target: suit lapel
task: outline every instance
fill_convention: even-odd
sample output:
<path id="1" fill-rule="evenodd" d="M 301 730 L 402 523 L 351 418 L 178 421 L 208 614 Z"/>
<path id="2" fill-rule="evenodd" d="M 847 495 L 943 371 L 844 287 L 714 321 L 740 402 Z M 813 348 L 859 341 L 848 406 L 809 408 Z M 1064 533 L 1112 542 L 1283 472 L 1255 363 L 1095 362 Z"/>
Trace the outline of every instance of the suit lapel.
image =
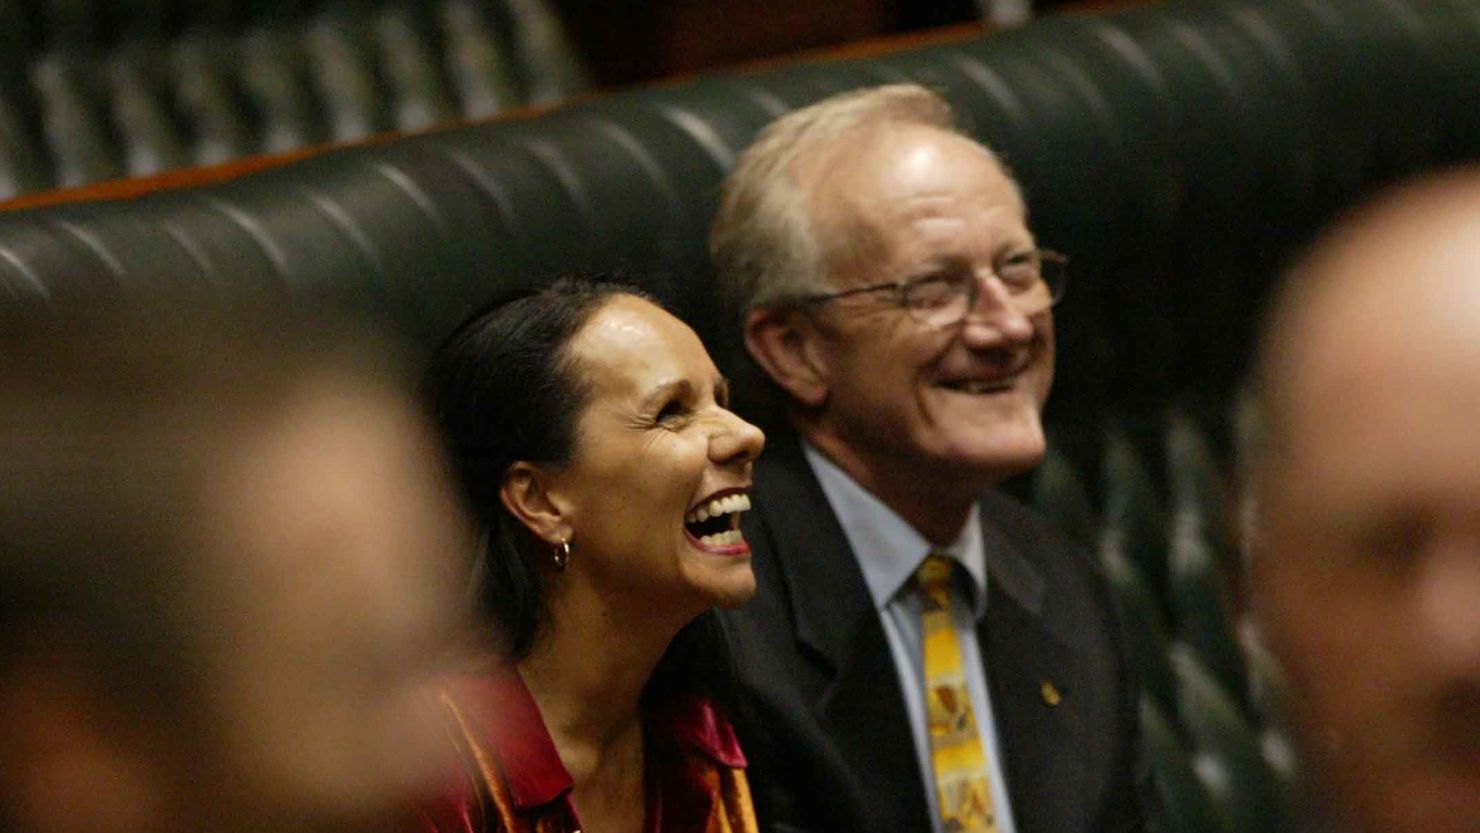
<path id="1" fill-rule="evenodd" d="M 1077 696 L 1080 678 L 1074 652 L 1063 635 L 1055 633 L 1046 611 L 1045 583 L 1039 570 L 992 523 L 988 503 L 982 507 L 989 576 L 988 611 L 979 631 L 992 693 L 993 709 L 1018 831 L 1088 830 L 1084 801 L 1086 764 L 1082 757 L 1065 751 L 1086 748 L 1084 734 L 1087 724 L 1084 709 L 1090 698 Z"/>
<path id="2" fill-rule="evenodd" d="M 856 777 L 871 829 L 882 831 L 922 831 L 928 812 L 912 736 L 890 649 L 848 542 L 795 438 L 776 438 L 756 468 L 756 489 L 767 497 L 758 503 L 760 519 L 769 529 L 786 591 L 798 650 L 814 664 L 819 675 L 801 691 L 822 728 Z M 982 504 L 982 521 L 989 576 L 988 612 L 979 630 L 1015 820 L 1020 833 L 1087 829 L 1089 821 L 1083 797 L 1088 773 L 1082 756 L 1065 751 L 1086 748 L 1086 697 L 1075 696 L 1083 678 L 1071 635 L 1058 632 L 1042 571 L 1000 530 L 990 498 Z"/>
<path id="3" fill-rule="evenodd" d="M 765 523 L 772 531 L 779 568 L 787 587 L 798 649 L 817 663 L 821 685 L 803 693 L 814 713 L 855 774 L 871 828 L 882 831 L 917 831 L 928 815 L 910 728 L 890 649 L 854 555 L 796 439 L 786 437 L 774 443 L 756 469 L 756 489 L 766 497 L 761 503 Z"/>

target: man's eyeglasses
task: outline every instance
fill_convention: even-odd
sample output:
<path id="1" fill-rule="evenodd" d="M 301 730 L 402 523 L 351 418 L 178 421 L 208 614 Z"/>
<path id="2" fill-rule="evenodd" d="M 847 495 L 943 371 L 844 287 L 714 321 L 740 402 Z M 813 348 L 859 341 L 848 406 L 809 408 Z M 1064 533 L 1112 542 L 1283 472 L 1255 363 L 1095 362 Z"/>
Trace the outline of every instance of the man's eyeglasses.
<path id="1" fill-rule="evenodd" d="M 844 298 L 869 294 L 885 294 L 893 304 L 905 310 L 912 319 L 923 325 L 935 328 L 947 328 L 962 322 L 976 305 L 982 290 L 982 280 L 968 265 L 910 280 L 805 296 L 797 300 L 811 307 Z M 1068 258 L 1060 253 L 1039 249 L 1014 255 L 993 269 L 991 276 L 1002 286 L 1015 310 L 1026 317 L 1046 311 L 1063 298 L 1066 284 Z"/>

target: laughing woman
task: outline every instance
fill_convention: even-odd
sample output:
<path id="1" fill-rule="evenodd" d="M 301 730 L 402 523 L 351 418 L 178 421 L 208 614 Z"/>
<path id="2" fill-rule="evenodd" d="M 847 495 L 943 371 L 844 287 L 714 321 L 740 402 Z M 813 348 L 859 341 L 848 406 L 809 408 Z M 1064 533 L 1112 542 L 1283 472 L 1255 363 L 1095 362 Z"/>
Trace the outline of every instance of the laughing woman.
<path id="1" fill-rule="evenodd" d="M 752 463 L 765 442 L 760 431 L 727 410 L 727 386 L 691 328 L 631 288 L 567 279 L 494 308 L 465 324 L 436 356 L 430 378 L 432 400 L 466 495 L 486 531 L 479 590 L 501 648 L 490 670 L 455 680 L 444 699 L 468 776 L 455 797 L 425 811 L 425 825 L 433 830 L 631 833 L 744 833 L 756 830 L 742 757 L 727 720 L 713 698 L 718 639 L 712 636 L 711 607 L 741 605 L 755 590 L 747 546 L 739 531 L 739 514 L 748 507 Z"/>

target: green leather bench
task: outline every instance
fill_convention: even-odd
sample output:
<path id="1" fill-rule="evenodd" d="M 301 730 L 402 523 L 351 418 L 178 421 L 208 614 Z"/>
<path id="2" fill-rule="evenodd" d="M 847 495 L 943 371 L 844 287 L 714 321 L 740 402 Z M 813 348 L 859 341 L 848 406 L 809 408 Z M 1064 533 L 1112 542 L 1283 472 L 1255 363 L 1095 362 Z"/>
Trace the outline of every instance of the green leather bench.
<path id="1" fill-rule="evenodd" d="M 4 0 L 0 0 L 0 199 L 41 190 L 140 175 L 329 142 L 347 142 L 390 131 L 414 130 L 566 98 L 589 86 L 547 0 Z"/>

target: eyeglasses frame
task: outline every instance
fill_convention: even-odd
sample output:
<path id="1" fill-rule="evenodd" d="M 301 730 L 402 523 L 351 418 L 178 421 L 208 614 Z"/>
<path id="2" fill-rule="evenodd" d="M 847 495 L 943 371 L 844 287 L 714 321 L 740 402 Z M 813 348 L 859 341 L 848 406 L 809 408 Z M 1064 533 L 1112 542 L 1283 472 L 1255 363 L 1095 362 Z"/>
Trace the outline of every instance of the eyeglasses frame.
<path id="1" fill-rule="evenodd" d="M 796 298 L 794 303 L 801 306 L 812 307 L 849 297 L 888 290 L 894 293 L 894 306 L 910 315 L 911 309 L 908 303 L 908 293 L 914 287 L 926 281 L 935 280 L 932 276 L 908 280 L 884 283 L 834 292 L 805 295 Z M 1055 263 L 1063 272 L 1064 277 L 1056 291 L 1050 286 L 1050 300 L 1044 310 L 1050 309 L 1062 300 L 1066 292 L 1068 256 L 1055 250 L 1039 248 L 1032 251 L 1038 255 L 1040 263 Z M 974 274 L 968 290 L 966 310 L 958 321 L 935 325 L 940 328 L 952 327 L 967 319 L 980 297 L 982 280 Z M 1002 283 L 994 268 L 991 275 Z M 1039 314 L 1040 310 L 1028 314 Z M 1044 282 L 1040 272 L 1040 282 Z"/>

